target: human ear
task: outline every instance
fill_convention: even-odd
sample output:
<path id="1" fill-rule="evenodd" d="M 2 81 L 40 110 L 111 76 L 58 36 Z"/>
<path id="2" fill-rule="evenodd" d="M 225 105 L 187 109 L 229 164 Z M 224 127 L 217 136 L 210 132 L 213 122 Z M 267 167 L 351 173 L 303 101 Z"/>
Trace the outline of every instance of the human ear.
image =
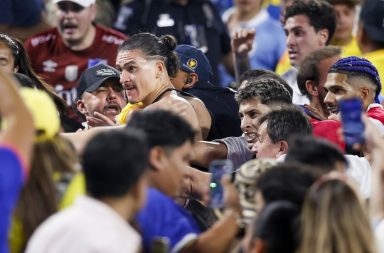
<path id="1" fill-rule="evenodd" d="M 97 13 L 97 8 L 99 7 L 95 5 L 97 4 L 93 4 L 88 8 L 90 8 L 91 14 L 91 20 L 94 21 L 95 21 Z M 102 11 L 100 10 L 99 10 L 100 12 Z"/>
<path id="2" fill-rule="evenodd" d="M 364 87 L 360 89 L 360 95 L 362 100 L 365 101 L 369 98 L 370 93 L 370 89 L 366 87 Z"/>
<path id="3" fill-rule="evenodd" d="M 319 95 L 317 88 L 314 84 L 314 81 L 310 80 L 307 80 L 305 84 L 307 92 L 311 95 L 311 96 L 316 97 Z"/>
<path id="4" fill-rule="evenodd" d="M 319 40 L 319 46 L 326 46 L 328 38 L 329 38 L 329 31 L 326 29 L 322 29 L 317 32 Z"/>
<path id="5" fill-rule="evenodd" d="M 161 61 L 157 61 L 155 65 L 156 70 L 155 68 L 155 70 L 156 78 L 160 78 L 163 74 L 166 69 L 166 68 L 163 62 Z"/>
<path id="6" fill-rule="evenodd" d="M 281 140 L 283 141 L 279 141 L 278 143 L 279 147 L 278 156 L 276 157 L 281 157 L 279 156 L 284 155 L 288 153 L 288 145 L 287 141 Z"/>
<path id="7" fill-rule="evenodd" d="M 77 109 L 81 114 L 86 115 L 88 112 L 84 102 L 82 99 L 80 99 L 76 101 L 76 105 Z"/>
<path id="8" fill-rule="evenodd" d="M 152 148 L 149 153 L 149 163 L 152 170 L 156 171 L 160 171 L 162 170 L 164 166 L 163 165 L 164 156 L 166 155 L 164 151 L 161 147 L 157 146 L 156 146 Z"/>
<path id="9" fill-rule="evenodd" d="M 194 73 L 190 73 L 186 79 L 185 82 L 184 88 L 192 88 L 198 81 L 198 75 Z"/>

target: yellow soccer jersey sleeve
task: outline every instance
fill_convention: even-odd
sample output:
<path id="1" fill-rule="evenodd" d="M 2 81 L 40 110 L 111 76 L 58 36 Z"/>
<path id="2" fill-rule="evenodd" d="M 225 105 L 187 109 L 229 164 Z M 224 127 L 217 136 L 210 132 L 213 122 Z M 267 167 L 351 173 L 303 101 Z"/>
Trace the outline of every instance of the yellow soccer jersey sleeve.
<path id="1" fill-rule="evenodd" d="M 128 117 L 129 114 L 132 110 L 141 108 L 143 106 L 142 102 L 141 102 L 133 104 L 129 103 L 122 109 L 122 110 L 120 114 L 116 116 L 116 123 L 119 125 L 125 125 L 127 121 Z"/>

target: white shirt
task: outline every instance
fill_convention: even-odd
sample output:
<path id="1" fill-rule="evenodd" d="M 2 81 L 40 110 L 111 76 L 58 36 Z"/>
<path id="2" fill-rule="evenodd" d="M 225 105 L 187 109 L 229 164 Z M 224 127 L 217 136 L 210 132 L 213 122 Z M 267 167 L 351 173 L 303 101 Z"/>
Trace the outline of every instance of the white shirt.
<path id="1" fill-rule="evenodd" d="M 73 206 L 65 210 L 55 214 L 41 224 L 32 236 L 27 246 L 26 253 L 95 253 L 99 252 L 118 253 L 138 253 L 141 245 L 141 239 L 138 233 L 117 213 L 110 207 L 104 203 L 95 199 L 85 196 L 77 197 L 77 199 Z"/>
<path id="2" fill-rule="evenodd" d="M 359 186 L 360 192 L 364 198 L 369 198 L 371 194 L 371 167 L 367 159 L 363 157 L 360 157 L 352 155 L 345 155 L 346 160 L 347 158 L 348 164 L 347 175 L 354 179 L 358 184 Z"/>
<path id="3" fill-rule="evenodd" d="M 360 157 L 352 155 L 345 155 L 346 160 L 347 158 L 348 164 L 348 168 L 346 172 L 346 173 L 349 177 L 353 178 L 358 185 L 360 194 L 365 198 L 369 198 L 371 194 L 371 167 L 368 161 L 365 157 Z M 282 155 L 276 159 L 279 162 L 284 162 L 285 160 L 286 154 Z"/>
<path id="4" fill-rule="evenodd" d="M 310 101 L 309 100 L 306 96 L 307 95 L 303 95 L 300 90 L 297 83 L 297 77 L 298 71 L 296 68 L 292 67 L 287 71 L 282 76 L 287 82 L 291 87 L 293 91 L 292 102 L 292 103 L 296 105 L 300 105 L 309 104 Z"/>

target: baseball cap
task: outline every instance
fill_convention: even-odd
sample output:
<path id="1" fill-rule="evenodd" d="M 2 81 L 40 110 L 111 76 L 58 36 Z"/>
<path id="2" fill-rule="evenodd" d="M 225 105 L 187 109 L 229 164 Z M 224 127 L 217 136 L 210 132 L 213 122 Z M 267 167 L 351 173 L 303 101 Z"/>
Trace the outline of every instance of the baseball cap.
<path id="1" fill-rule="evenodd" d="M 206 81 L 210 81 L 210 77 L 212 74 L 212 68 L 207 58 L 201 50 L 195 47 L 189 45 L 181 44 L 176 47 L 175 51 L 179 58 L 180 62 L 180 69 L 188 73 L 197 73 L 199 80 Z"/>
<path id="2" fill-rule="evenodd" d="M 88 8 L 91 4 L 95 4 L 95 1 L 97 0 L 53 0 L 53 3 L 56 4 L 60 2 L 67 1 L 73 2 L 86 8 L 87 6 Z"/>
<path id="3" fill-rule="evenodd" d="M 61 126 L 59 117 L 57 109 L 54 103 L 47 93 L 43 91 L 31 88 L 26 88 L 22 87 L 24 88 L 20 88 L 20 93 L 22 97 L 25 104 L 32 114 L 37 135 L 36 136 L 36 141 L 45 141 L 51 139 L 56 136 L 59 132 Z"/>
<path id="4" fill-rule="evenodd" d="M 118 82 L 119 82 L 120 78 L 120 74 L 118 70 L 110 66 L 103 64 L 98 64 L 94 66 L 90 68 L 89 68 L 83 72 L 79 80 L 77 90 L 77 98 L 79 99 L 85 91 L 86 92 L 93 92 L 97 90 L 104 82 L 108 80 L 112 80 Z"/>
<path id="5" fill-rule="evenodd" d="M 364 28 L 371 39 L 378 42 L 384 42 L 384 0 L 366 0 L 363 5 L 361 11 L 360 15 L 360 19 L 364 25 Z"/>
<path id="6" fill-rule="evenodd" d="M 242 165 L 239 169 L 236 174 L 234 183 L 239 192 L 239 197 L 242 208 L 242 212 L 243 222 L 247 224 L 251 222 L 256 215 L 255 205 L 255 201 L 256 183 L 261 174 L 263 173 L 277 164 L 277 161 L 272 159 L 266 158 L 259 159 L 254 159 L 247 162 Z"/>

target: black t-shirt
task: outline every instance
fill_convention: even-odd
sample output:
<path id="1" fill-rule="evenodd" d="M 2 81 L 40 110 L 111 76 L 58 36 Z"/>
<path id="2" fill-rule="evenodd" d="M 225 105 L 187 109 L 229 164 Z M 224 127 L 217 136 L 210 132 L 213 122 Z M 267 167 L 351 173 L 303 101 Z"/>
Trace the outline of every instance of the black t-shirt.
<path id="1" fill-rule="evenodd" d="M 211 114 L 213 123 L 210 130 L 207 140 L 219 139 L 232 136 L 240 136 L 242 133 L 240 126 L 241 123 L 239 115 L 239 107 L 237 103 L 234 98 L 234 91 L 228 88 L 218 87 L 207 85 L 203 87 L 197 85 L 190 89 L 185 89 L 185 91 L 195 96 L 203 101 L 208 110 Z"/>

